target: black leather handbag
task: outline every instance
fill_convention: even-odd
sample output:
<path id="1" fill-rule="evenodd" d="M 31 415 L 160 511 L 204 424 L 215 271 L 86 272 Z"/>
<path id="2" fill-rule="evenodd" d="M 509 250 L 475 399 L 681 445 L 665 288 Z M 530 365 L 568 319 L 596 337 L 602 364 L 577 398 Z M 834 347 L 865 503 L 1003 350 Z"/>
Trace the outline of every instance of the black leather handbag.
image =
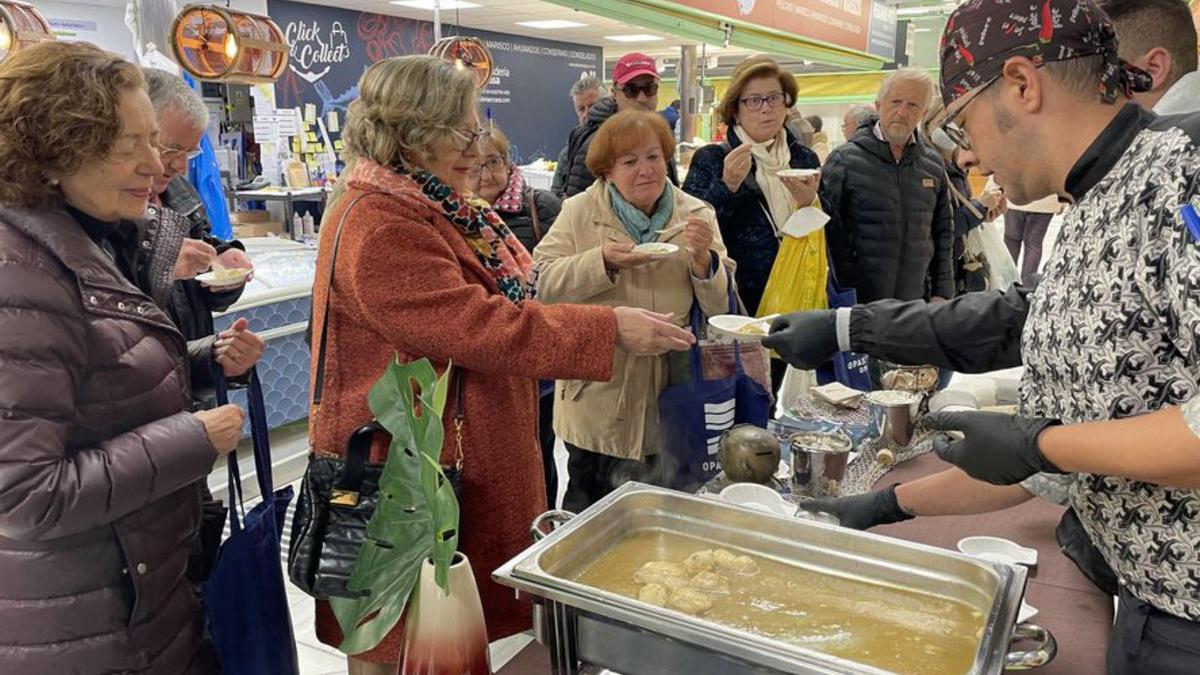
<path id="1" fill-rule="evenodd" d="M 290 580 L 307 594 L 317 598 L 365 596 L 367 591 L 351 592 L 347 586 L 361 548 L 367 536 L 367 526 L 378 503 L 379 480 L 385 465 L 368 461 L 375 434 L 388 434 L 376 420 L 357 429 L 348 440 L 346 458 L 312 453 L 303 479 L 296 506 L 288 555 L 288 571 Z M 322 399 L 330 294 L 338 245 L 346 217 L 358 199 L 343 212 L 334 240 L 327 283 L 321 335 L 317 353 L 313 401 L 314 410 L 318 410 Z M 461 370 L 455 369 L 452 379 L 456 394 L 454 428 L 456 451 L 454 464 L 442 468 L 461 502 L 462 430 L 464 412 Z"/>

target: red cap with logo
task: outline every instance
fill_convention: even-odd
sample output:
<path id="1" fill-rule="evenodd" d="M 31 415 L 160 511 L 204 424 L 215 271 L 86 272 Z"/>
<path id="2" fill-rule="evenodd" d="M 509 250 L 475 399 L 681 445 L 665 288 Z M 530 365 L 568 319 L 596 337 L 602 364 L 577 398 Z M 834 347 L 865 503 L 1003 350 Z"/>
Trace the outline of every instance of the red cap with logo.
<path id="1" fill-rule="evenodd" d="M 638 53 L 630 53 L 620 57 L 613 70 L 613 81 L 618 87 L 623 86 L 631 80 L 639 76 L 649 75 L 658 80 L 659 76 L 654 59 L 644 54 Z"/>

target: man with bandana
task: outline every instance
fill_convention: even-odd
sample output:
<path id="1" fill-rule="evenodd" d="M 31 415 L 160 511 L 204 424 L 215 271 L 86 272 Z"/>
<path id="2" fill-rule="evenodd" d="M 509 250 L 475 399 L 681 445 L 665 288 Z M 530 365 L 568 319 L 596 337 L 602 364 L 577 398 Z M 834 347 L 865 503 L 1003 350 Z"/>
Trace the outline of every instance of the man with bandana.
<path id="1" fill-rule="evenodd" d="M 1074 473 L 1069 498 L 1084 528 L 1118 578 L 1120 601 L 1108 654 L 1109 673 L 1200 673 L 1200 115 L 1159 117 L 1129 102 L 1129 96 L 1152 89 L 1151 76 L 1119 60 L 1112 22 L 1089 0 L 968 0 L 949 17 L 941 52 L 942 95 L 947 109 L 939 125 L 960 147 L 960 161 L 991 175 L 1017 202 L 1052 193 L 1072 204 L 1040 285 L 966 295 L 944 305 L 882 301 L 849 309 L 791 314 L 776 320 L 765 343 L 798 368 L 811 369 L 844 349 L 904 363 L 928 363 L 973 373 L 1024 364 L 1018 414 L 937 413 L 928 418 L 934 428 L 958 433 L 935 439 L 937 454 L 974 478 L 998 485 L 1018 484 L 1040 473 Z M 873 494 L 897 508 L 894 490 Z M 1054 154 L 1029 150 L 1054 146 Z"/>

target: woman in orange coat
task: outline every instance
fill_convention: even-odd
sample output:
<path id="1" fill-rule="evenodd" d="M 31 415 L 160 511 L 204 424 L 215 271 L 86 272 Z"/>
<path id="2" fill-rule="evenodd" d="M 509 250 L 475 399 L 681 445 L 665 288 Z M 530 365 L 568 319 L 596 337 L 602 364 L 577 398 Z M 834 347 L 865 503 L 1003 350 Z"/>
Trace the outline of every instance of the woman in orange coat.
<path id="1" fill-rule="evenodd" d="M 351 432 L 371 420 L 367 392 L 393 358 L 409 361 L 427 357 L 440 369 L 451 360 L 461 375 L 464 417 L 460 547 L 471 561 L 482 598 L 490 640 L 499 639 L 530 627 L 529 607 L 489 579 L 492 571 L 529 545 L 528 524 L 546 508 L 537 423 L 537 379 L 610 379 L 616 347 L 648 355 L 688 347 L 693 338 L 665 316 L 638 309 L 567 305 L 544 306 L 534 300 L 536 280 L 530 255 L 489 207 L 466 201 L 462 191 L 481 158 L 478 145 L 487 132 L 479 127 L 474 86 L 471 77 L 434 57 L 410 56 L 380 61 L 365 73 L 359 84 L 360 99 L 351 104 L 342 137 L 352 159 L 323 227 L 314 294 L 314 349 L 321 344 L 326 305 L 328 317 L 322 404 L 310 412 L 312 445 L 321 452 L 344 453 Z M 351 673 L 395 673 L 402 641 L 398 628 L 376 648 L 351 659 Z M 337 646 L 343 636 L 327 602 L 318 602 L 317 633 L 322 642 Z M 328 293 L 333 237 L 346 214 Z M 444 417 L 454 416 L 456 392 L 450 392 Z M 448 434 L 443 461 L 452 459 L 453 434 Z"/>

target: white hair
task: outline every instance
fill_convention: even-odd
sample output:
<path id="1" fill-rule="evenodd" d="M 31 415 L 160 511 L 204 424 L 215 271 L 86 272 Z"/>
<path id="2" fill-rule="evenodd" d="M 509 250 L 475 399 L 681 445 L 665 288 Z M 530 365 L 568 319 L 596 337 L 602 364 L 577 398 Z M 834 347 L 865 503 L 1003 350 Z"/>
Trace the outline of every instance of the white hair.
<path id="1" fill-rule="evenodd" d="M 877 116 L 877 112 L 872 105 L 859 103 L 851 106 L 848 110 L 846 114 L 855 124 L 856 127 L 861 126 L 873 117 Z"/>
<path id="2" fill-rule="evenodd" d="M 599 90 L 603 91 L 604 87 L 603 82 L 598 78 L 594 76 L 586 76 L 575 82 L 570 89 L 569 95 L 572 97 L 580 96 L 587 92 Z"/>
<path id="3" fill-rule="evenodd" d="M 143 68 L 143 73 L 147 83 L 148 93 L 156 114 L 160 115 L 166 110 L 172 108 L 179 110 L 195 128 L 202 129 L 208 126 L 209 111 L 200 94 L 193 89 L 179 76 L 164 70 L 152 68 Z"/>
<path id="4" fill-rule="evenodd" d="M 876 101 L 877 105 L 883 102 L 894 85 L 902 82 L 916 84 L 921 86 L 927 91 L 926 110 L 932 102 L 937 92 L 937 85 L 933 77 L 927 70 L 913 67 L 904 67 L 891 72 L 884 80 L 879 90 Z"/>

